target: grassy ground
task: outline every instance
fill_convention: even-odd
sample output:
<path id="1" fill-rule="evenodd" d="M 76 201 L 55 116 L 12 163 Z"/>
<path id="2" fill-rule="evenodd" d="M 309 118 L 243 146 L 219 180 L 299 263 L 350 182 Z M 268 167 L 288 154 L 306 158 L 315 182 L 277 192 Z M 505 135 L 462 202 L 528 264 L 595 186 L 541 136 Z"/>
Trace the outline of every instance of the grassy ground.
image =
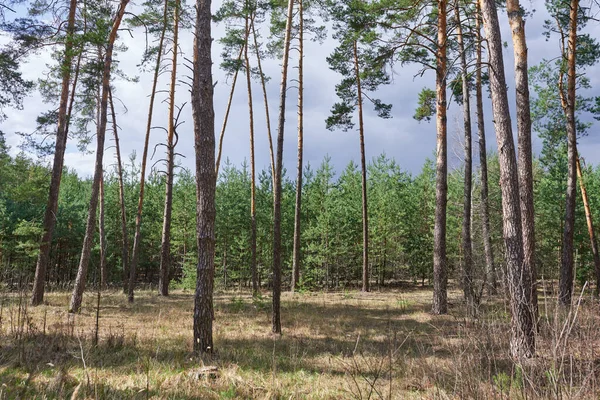
<path id="1" fill-rule="evenodd" d="M 0 399 L 64 398 L 213 399 L 262 398 L 300 399 L 513 398 L 597 398 L 600 359 L 598 307 L 586 300 L 570 314 L 551 307 L 542 300 L 540 306 L 542 316 L 538 343 L 539 357 L 523 365 L 512 362 L 508 356 L 508 312 L 502 299 L 482 305 L 482 317 L 477 320 L 464 320 L 460 292 L 450 291 L 450 315 L 433 317 L 430 313 L 431 291 L 409 287 L 365 294 L 355 292 L 284 294 L 282 300 L 283 337 L 270 334 L 270 298 L 254 298 L 244 293 L 218 293 L 215 297 L 215 356 L 211 359 L 197 359 L 191 351 L 193 294 L 177 291 L 168 298 L 161 298 L 150 292 L 140 292 L 131 306 L 120 292 L 103 292 L 101 299 L 98 339 L 96 344 L 96 296 L 90 293 L 86 296 L 82 313 L 73 316 L 67 313 L 69 293 L 47 294 L 47 306 L 28 308 L 25 296 L 3 294 L 0 318 Z M 217 373 L 199 373 L 201 366 L 215 366 Z"/>

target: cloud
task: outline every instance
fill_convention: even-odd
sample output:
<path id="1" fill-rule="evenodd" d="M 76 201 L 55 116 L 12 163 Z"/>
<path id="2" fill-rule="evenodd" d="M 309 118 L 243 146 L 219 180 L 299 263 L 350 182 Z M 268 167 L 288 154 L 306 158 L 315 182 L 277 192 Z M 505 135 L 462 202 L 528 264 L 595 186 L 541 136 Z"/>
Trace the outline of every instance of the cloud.
<path id="1" fill-rule="evenodd" d="M 415 79 L 418 66 L 406 66 L 395 70 L 393 83 L 380 89 L 375 96 L 393 104 L 393 119 L 381 120 L 367 106 L 366 121 L 366 151 L 368 160 L 383 152 L 392 157 L 406 170 L 418 173 L 425 159 L 432 156 L 435 149 L 436 135 L 435 123 L 417 122 L 412 118 L 420 89 L 424 87 L 435 88 L 435 76 L 431 71 Z M 327 131 L 324 122 L 337 98 L 334 89 L 341 77 L 329 69 L 326 59 L 336 45 L 335 40 L 330 38 L 321 44 L 307 41 L 305 47 L 305 150 L 304 159 L 316 168 L 326 154 L 330 155 L 337 170 L 342 170 L 350 160 L 359 161 L 358 131 Z M 135 30 L 133 38 L 124 32 L 120 39 L 129 49 L 118 54 L 119 66 L 128 76 L 139 76 L 139 83 L 114 80 L 122 155 L 125 160 L 134 151 L 140 161 L 145 137 L 152 72 L 140 72 L 137 66 L 146 43 L 142 32 Z M 244 75 L 240 74 L 231 109 L 223 150 L 223 157 L 238 165 L 249 158 L 249 135 L 246 85 Z M 539 11 L 528 17 L 526 28 L 529 51 L 529 65 L 533 66 L 545 58 L 557 57 L 559 49 L 554 38 L 547 42 L 542 34 L 544 21 L 547 17 L 543 1 L 538 0 L 523 5 Z M 25 110 L 10 112 L 10 119 L 1 125 L 14 152 L 19 139 L 14 131 L 32 132 L 35 128 L 35 116 L 51 107 L 42 103 L 37 95 L 26 100 Z M 186 157 L 179 160 L 186 167 L 194 169 L 193 120 L 188 87 L 180 83 L 177 94 L 178 105 L 187 102 L 181 117 L 184 122 L 178 131 L 180 139 L 177 151 Z M 256 156 L 257 169 L 270 168 L 270 160 L 262 95 L 259 82 L 253 81 Z M 215 92 L 215 134 L 219 135 L 232 81 L 219 69 L 221 47 L 215 39 L 213 49 Z M 296 162 L 296 90 L 292 86 L 288 90 L 285 131 L 284 165 L 292 176 Z M 272 134 L 275 142 L 277 133 L 280 60 L 264 60 L 263 70 L 271 78 L 268 87 Z M 502 39 L 509 44 L 504 53 L 513 124 L 515 124 L 514 76 L 511 38 L 505 11 L 500 9 Z M 72 142 L 67 149 L 66 164 L 84 176 L 93 174 L 94 154 L 80 155 Z M 165 101 L 169 78 L 167 73 L 160 77 L 152 127 L 166 126 L 168 113 Z M 591 136 L 581 139 L 581 152 L 590 163 L 600 164 L 599 137 L 592 132 Z M 35 78 L 43 71 L 42 65 L 52 62 L 49 53 L 42 53 L 23 66 L 24 75 Z M 150 156 L 156 146 L 156 155 L 148 164 L 153 164 L 163 156 L 164 148 L 157 145 L 165 140 L 166 134 L 162 129 L 152 129 L 150 144 Z M 460 106 L 454 103 L 449 105 L 449 145 L 454 141 L 461 124 L 454 121 L 461 116 Z M 486 97 L 485 113 L 489 149 L 496 147 L 491 116 L 491 105 Z M 181 48 L 186 58 L 191 58 L 193 41 L 191 32 L 184 32 L 181 38 Z M 106 165 L 112 163 L 114 151 L 109 132 L 107 139 Z M 598 66 L 587 71 L 593 85 L 600 83 Z M 213 26 L 213 37 L 218 38 L 224 35 L 224 24 Z M 180 64 L 180 80 L 185 81 L 189 70 Z M 600 27 L 589 27 L 590 33 L 600 38 Z M 542 141 L 534 137 L 534 150 L 539 151 Z M 296 69 L 290 68 L 290 79 L 295 79 Z M 294 58 L 291 62 L 293 67 L 298 60 Z"/>

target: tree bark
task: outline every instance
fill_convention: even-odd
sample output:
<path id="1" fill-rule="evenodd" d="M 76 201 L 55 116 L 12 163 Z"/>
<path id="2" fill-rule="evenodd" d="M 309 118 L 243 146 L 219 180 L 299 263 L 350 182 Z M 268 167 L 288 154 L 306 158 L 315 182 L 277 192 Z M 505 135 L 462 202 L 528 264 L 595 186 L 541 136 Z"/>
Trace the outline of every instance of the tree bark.
<path id="1" fill-rule="evenodd" d="M 164 212 L 163 217 L 163 227 L 161 245 L 161 254 L 159 280 L 159 295 L 164 296 L 169 296 L 169 291 L 171 260 L 171 225 L 173 194 L 175 144 L 175 92 L 177 81 L 177 63 L 179 50 L 178 46 L 180 6 L 180 1 L 174 3 L 173 50 L 169 103 L 167 146 L 167 163 Z"/>
<path id="2" fill-rule="evenodd" d="M 129 271 L 129 246 L 126 209 L 125 196 L 125 190 L 123 174 L 122 162 L 118 132 L 118 126 L 116 118 L 116 114 L 112 94 L 112 90 L 109 90 L 109 100 L 111 109 L 113 129 L 115 144 L 115 150 L 117 162 L 117 170 L 119 189 L 119 203 L 121 214 L 121 224 L 122 244 L 122 248 L 121 252 L 123 268 L 123 282 L 127 282 L 127 275 Z"/>
<path id="3" fill-rule="evenodd" d="M 436 202 L 434 232 L 433 278 L 434 282 L 433 304 L 432 309 L 433 314 L 447 314 L 447 270 L 446 237 L 447 183 L 447 125 L 446 108 L 447 104 L 446 95 L 447 54 L 447 23 L 446 0 L 438 0 L 438 28 L 436 60 L 436 96 L 437 100 L 436 109 L 437 144 L 436 179 Z"/>
<path id="4" fill-rule="evenodd" d="M 65 44 L 64 60 L 61 66 L 62 75 L 61 92 L 58 113 L 58 123 L 54 157 L 48 199 L 44 216 L 43 233 L 41 238 L 32 294 L 31 303 L 34 307 L 43 303 L 45 279 L 48 267 L 51 244 L 56 222 L 56 215 L 58 208 L 58 201 L 67 140 L 68 136 L 68 106 L 72 63 L 73 57 L 73 35 L 75 27 L 75 20 L 77 5 L 77 0 L 71 0 L 70 3 L 67 24 L 67 34 Z"/>
<path id="5" fill-rule="evenodd" d="M 258 43 L 257 36 L 253 20 L 251 25 L 258 70 L 261 78 L 261 84 L 263 95 L 263 99 L 265 111 L 266 124 L 269 147 L 270 153 L 271 171 L 272 173 L 273 185 L 275 184 L 274 180 L 275 162 L 271 127 L 269 107 L 267 92 L 265 75 L 264 75 L 262 67 L 261 56 Z"/>
<path id="6" fill-rule="evenodd" d="M 353 49 L 354 59 L 355 75 L 357 87 L 357 96 L 359 127 L 360 145 L 361 161 L 361 180 L 362 202 L 363 247 L 362 280 L 362 292 L 370 292 L 369 281 L 369 242 L 368 219 L 366 162 L 364 135 L 363 102 L 358 53 L 357 43 L 355 40 Z"/>
<path id="7" fill-rule="evenodd" d="M 193 110 L 196 162 L 197 218 L 197 238 L 198 252 L 197 279 L 195 296 L 193 330 L 194 342 L 194 352 L 200 354 L 213 352 L 213 336 L 212 332 L 213 310 L 214 262 L 215 238 L 215 194 L 216 184 L 214 119 L 211 47 L 212 43 L 211 30 L 211 0 L 196 0 L 196 13 L 193 61 L 192 106 Z"/>
<path id="8" fill-rule="evenodd" d="M 100 249 L 100 277 L 101 275 L 100 288 L 104 290 L 107 288 L 107 246 L 105 224 L 105 189 L 104 172 L 102 172 L 100 183 L 99 196 L 99 227 Z"/>
<path id="9" fill-rule="evenodd" d="M 535 227 L 533 189 L 533 172 L 530 104 L 527 57 L 528 53 L 525 34 L 525 23 L 522 17 L 523 11 L 518 0 L 507 0 L 506 4 L 509 22 L 511 29 L 515 63 L 515 77 L 516 106 L 518 138 L 518 168 L 520 195 L 521 219 L 523 234 L 524 270 L 530 274 L 531 290 L 531 297 L 533 304 L 533 321 L 537 324 L 537 275 L 535 261 Z"/>
<path id="10" fill-rule="evenodd" d="M 565 306 L 570 306 L 571 302 L 574 279 L 574 251 L 573 246 L 575 221 L 577 171 L 577 138 L 575 113 L 576 91 L 576 55 L 577 33 L 577 23 L 579 0 L 570 0 L 569 32 L 567 54 L 562 56 L 567 58 L 567 87 L 565 96 L 562 70 L 559 81 L 559 89 L 562 106 L 566 119 L 568 166 L 567 186 L 565 210 L 565 221 L 563 231 L 563 237 L 561 257 L 561 266 L 559 288 L 559 302 Z"/>
<path id="11" fill-rule="evenodd" d="M 145 180 L 150 133 L 152 129 L 152 121 L 154 104 L 162 57 L 165 34 L 166 32 L 169 1 L 165 0 L 163 18 L 163 27 L 160 36 L 155 67 L 152 87 L 150 95 L 150 99 L 145 138 L 142 159 L 140 177 L 140 184 L 138 204 L 136 216 L 133 247 L 127 284 L 125 284 L 129 303 L 134 302 L 134 296 L 135 276 L 138 264 L 141 239 L 141 232 L 143 205 L 144 201 Z"/>
<path id="12" fill-rule="evenodd" d="M 304 90 L 303 67 L 304 48 L 303 43 L 303 38 L 304 34 L 303 29 L 304 25 L 303 0 L 297 0 L 299 20 L 298 29 L 298 49 L 299 53 L 298 66 L 298 135 L 297 158 L 296 198 L 295 203 L 294 231 L 293 246 L 293 255 L 292 276 L 291 289 L 293 293 L 300 281 L 301 242 L 301 213 L 303 174 L 303 94 Z"/>
<path id="13" fill-rule="evenodd" d="M 254 295 L 258 294 L 257 261 L 257 232 L 256 209 L 256 179 L 255 156 L 254 123 L 252 88 L 251 75 L 251 69 L 248 52 L 248 37 L 250 29 L 251 17 L 247 14 L 245 20 L 246 42 L 244 49 L 244 53 L 247 87 L 248 101 L 249 123 L 250 155 L 251 183 L 251 205 L 250 209 L 251 213 L 251 235 L 250 239 L 251 259 L 250 268 L 251 272 L 252 288 Z M 248 3 L 246 9 L 251 10 Z"/>
<path id="14" fill-rule="evenodd" d="M 460 9 L 458 1 L 455 4 L 455 13 L 457 25 L 457 40 L 460 54 L 463 101 L 464 143 L 464 187 L 463 210 L 462 233 L 463 271 L 463 286 L 464 296 L 466 303 L 468 315 L 474 317 L 476 313 L 475 295 L 473 285 L 472 239 L 471 234 L 471 218 L 472 212 L 471 208 L 472 198 L 472 138 L 470 108 L 470 94 L 468 80 L 467 62 L 463 37 L 460 15 Z"/>
<path id="15" fill-rule="evenodd" d="M 482 70 L 483 66 L 482 59 L 481 16 L 480 2 L 476 1 L 476 33 L 477 37 L 476 52 L 476 107 L 477 125 L 479 141 L 479 147 L 481 190 L 481 204 L 482 230 L 484 246 L 484 251 L 486 263 L 486 281 L 489 295 L 493 295 L 497 294 L 497 282 L 496 269 L 494 263 L 491 235 L 489 209 L 488 173 L 487 160 L 487 152 L 483 106 L 482 81 Z"/>
<path id="16" fill-rule="evenodd" d="M 535 333 L 532 309 L 533 305 L 531 297 L 531 277 L 524 265 L 523 240 L 520 205 L 518 172 L 507 93 L 502 50 L 502 43 L 495 0 L 481 0 L 484 27 L 488 44 L 490 81 L 493 115 L 499 152 L 500 172 L 500 182 L 502 197 L 503 223 L 503 231 L 507 269 L 507 281 L 510 301 L 511 315 L 511 331 L 510 350 L 512 356 L 518 359 L 532 357 L 535 351 Z"/>
<path id="17" fill-rule="evenodd" d="M 274 184 L 273 241 L 273 293 L 272 304 L 273 308 L 272 319 L 272 332 L 276 334 L 281 334 L 280 295 L 281 297 L 281 276 L 282 272 L 281 259 L 281 210 L 282 188 L 283 152 L 286 103 L 288 66 L 292 24 L 294 0 L 288 0 L 286 27 L 284 42 L 284 47 L 280 88 L 277 146 L 277 153 L 275 161 Z"/>
<path id="18" fill-rule="evenodd" d="M 576 164 L 578 177 L 585 211 L 586 219 L 593 257 L 594 263 L 594 269 L 596 277 L 596 282 L 595 295 L 597 298 L 600 294 L 600 257 L 593 221 L 589 200 L 585 184 L 583 178 L 579 157 L 577 157 Z"/>
<path id="19" fill-rule="evenodd" d="M 108 95 L 110 87 L 110 82 L 113 50 L 119 27 L 129 0 L 121 0 L 115 17 L 112 26 L 106 47 L 102 78 L 102 94 L 100 107 L 100 122 L 98 125 L 96 134 L 97 138 L 97 148 L 94 175 L 85 234 L 83 244 L 77 275 L 69 309 L 71 313 L 77 312 L 81 309 L 82 298 L 84 290 L 96 223 L 96 216 L 100 185 L 100 181 L 102 177 L 105 136 L 107 121 Z"/>

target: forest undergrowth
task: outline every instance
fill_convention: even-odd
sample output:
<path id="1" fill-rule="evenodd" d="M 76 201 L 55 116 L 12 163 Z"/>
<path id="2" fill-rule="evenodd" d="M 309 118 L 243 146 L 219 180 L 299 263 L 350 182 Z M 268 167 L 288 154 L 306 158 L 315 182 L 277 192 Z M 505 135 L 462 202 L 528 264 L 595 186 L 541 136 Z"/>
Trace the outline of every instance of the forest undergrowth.
<path id="1" fill-rule="evenodd" d="M 457 288 L 450 291 L 450 313 L 444 316 L 431 316 L 431 289 L 407 284 L 368 293 L 353 291 L 284 293 L 282 300 L 283 336 L 271 335 L 270 330 L 270 297 L 253 297 L 246 292 L 220 291 L 215 296 L 215 353 L 211 358 L 197 359 L 192 350 L 192 329 L 193 293 L 179 290 L 168 297 L 159 297 L 151 291 L 140 292 L 136 303 L 130 305 L 119 290 L 86 293 L 82 313 L 68 314 L 69 292 L 49 293 L 44 306 L 33 308 L 28 307 L 28 293 L 2 293 L 0 299 L 0 399 L 117 399 L 236 399 L 240 398 L 323 399 L 513 399 L 572 399 L 597 398 L 600 374 L 599 306 L 584 289 L 569 311 L 557 305 L 555 289 L 550 283 L 540 288 L 539 319 L 536 357 L 525 364 L 513 362 L 508 354 L 510 325 L 508 303 L 502 298 L 487 298 L 481 306 L 478 319 L 465 319 L 461 292 Z"/>

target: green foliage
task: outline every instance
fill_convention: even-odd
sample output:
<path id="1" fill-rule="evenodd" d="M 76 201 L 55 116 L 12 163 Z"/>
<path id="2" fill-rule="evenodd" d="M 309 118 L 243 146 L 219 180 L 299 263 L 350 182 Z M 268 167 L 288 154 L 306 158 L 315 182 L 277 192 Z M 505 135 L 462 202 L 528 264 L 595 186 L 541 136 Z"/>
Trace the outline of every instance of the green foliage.
<path id="1" fill-rule="evenodd" d="M 415 119 L 418 121 L 422 121 L 424 120 L 428 122 L 430 121 L 432 116 L 435 115 L 436 109 L 436 95 L 435 91 L 427 88 L 423 88 L 419 94 L 418 99 L 418 106 L 413 117 Z"/>

